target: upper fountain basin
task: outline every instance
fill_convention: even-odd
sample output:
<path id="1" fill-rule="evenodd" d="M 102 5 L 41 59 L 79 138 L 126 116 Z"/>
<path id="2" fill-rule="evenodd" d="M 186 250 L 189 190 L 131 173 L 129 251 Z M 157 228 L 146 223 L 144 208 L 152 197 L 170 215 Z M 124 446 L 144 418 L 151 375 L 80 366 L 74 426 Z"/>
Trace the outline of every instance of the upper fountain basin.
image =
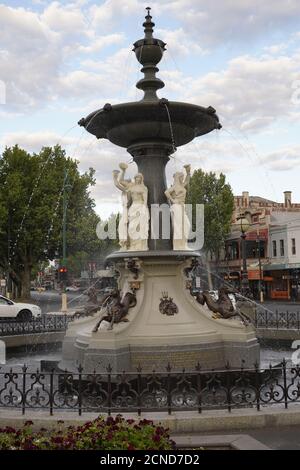
<path id="1" fill-rule="evenodd" d="M 173 144 L 177 147 L 187 144 L 196 137 L 210 132 L 215 129 L 220 129 L 221 125 L 215 110 L 211 107 L 207 108 L 191 104 L 179 102 L 170 102 L 164 98 L 156 101 L 149 101 L 143 100 L 139 102 L 133 102 L 114 105 L 107 104 L 101 109 L 90 114 L 85 118 L 81 119 L 78 124 L 85 127 L 86 130 L 98 138 L 105 138 L 116 145 L 127 148 L 140 142 L 151 141 Z M 174 142 L 171 141 L 173 136 Z"/>

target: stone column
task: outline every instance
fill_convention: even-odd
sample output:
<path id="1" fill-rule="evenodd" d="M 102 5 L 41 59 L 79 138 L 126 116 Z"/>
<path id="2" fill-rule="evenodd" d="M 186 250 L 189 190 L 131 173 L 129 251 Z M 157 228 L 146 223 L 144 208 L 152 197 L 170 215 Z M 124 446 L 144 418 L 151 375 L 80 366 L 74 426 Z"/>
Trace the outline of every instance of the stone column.
<path id="1" fill-rule="evenodd" d="M 169 156 L 173 151 L 171 144 L 151 143 L 143 143 L 131 146 L 127 149 L 133 158 L 138 167 L 138 171 L 144 175 L 144 182 L 148 189 L 148 204 L 150 213 L 151 215 L 151 204 L 169 204 L 165 195 L 165 191 L 167 187 L 165 169 L 166 165 L 169 160 Z M 172 250 L 172 234 L 170 234 L 170 239 L 162 239 L 160 233 L 160 238 L 156 240 L 151 240 L 151 233 L 149 233 L 149 250 L 158 250 L 167 251 Z"/>

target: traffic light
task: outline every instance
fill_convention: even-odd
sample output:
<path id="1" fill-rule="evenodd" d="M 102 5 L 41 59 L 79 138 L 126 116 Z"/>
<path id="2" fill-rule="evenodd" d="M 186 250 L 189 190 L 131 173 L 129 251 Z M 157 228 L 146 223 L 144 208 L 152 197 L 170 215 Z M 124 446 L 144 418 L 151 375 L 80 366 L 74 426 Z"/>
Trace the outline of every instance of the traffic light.
<path id="1" fill-rule="evenodd" d="M 60 267 L 58 270 L 59 281 L 66 281 L 67 279 L 68 271 L 66 267 Z"/>

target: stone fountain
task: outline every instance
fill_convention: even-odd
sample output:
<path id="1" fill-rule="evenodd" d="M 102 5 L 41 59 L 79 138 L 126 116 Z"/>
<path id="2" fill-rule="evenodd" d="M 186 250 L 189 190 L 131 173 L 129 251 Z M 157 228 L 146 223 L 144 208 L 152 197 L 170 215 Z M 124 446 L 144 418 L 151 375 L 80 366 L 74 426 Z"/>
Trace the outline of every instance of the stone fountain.
<path id="1" fill-rule="evenodd" d="M 190 273 L 200 256 L 199 251 L 189 250 L 185 228 L 181 232 L 182 236 L 175 236 L 180 220 L 185 221 L 184 205 L 186 190 L 190 175 L 190 165 L 185 165 L 185 172 L 175 173 L 173 185 L 167 190 L 165 167 L 176 148 L 190 142 L 195 138 L 221 128 L 215 109 L 181 102 L 174 102 L 157 96 L 157 91 L 165 85 L 156 75 L 158 71 L 157 65 L 163 57 L 166 44 L 161 40 L 153 37 L 154 24 L 148 7 L 144 25 L 145 37 L 134 43 L 134 52 L 145 76 L 135 85 L 145 93 L 141 101 L 113 105 L 108 104 L 79 121 L 79 125 L 99 139 L 107 139 L 113 144 L 127 149 L 138 167 L 138 173 L 132 181 L 125 178 L 127 165 L 121 162 L 119 170 L 113 170 L 113 180 L 116 187 L 122 191 L 123 211 L 119 226 L 120 250 L 108 256 L 107 262 L 113 265 L 119 275 L 118 281 L 121 297 L 109 304 L 94 316 L 80 319 L 70 324 L 63 345 L 63 358 L 61 366 L 70 368 L 71 364 L 82 364 L 85 370 L 104 371 L 110 363 L 114 371 L 135 370 L 140 365 L 144 370 L 163 369 L 169 362 L 175 369 L 192 368 L 199 362 L 204 369 L 224 367 L 228 360 L 232 367 L 239 367 L 243 359 L 248 366 L 259 360 L 259 346 L 252 326 L 238 317 L 227 319 L 215 315 L 192 295 Z M 152 208 L 163 204 L 170 208 L 171 236 L 164 237 L 159 229 L 153 237 Z M 137 226 L 137 217 L 139 235 L 135 237 L 133 228 Z"/>

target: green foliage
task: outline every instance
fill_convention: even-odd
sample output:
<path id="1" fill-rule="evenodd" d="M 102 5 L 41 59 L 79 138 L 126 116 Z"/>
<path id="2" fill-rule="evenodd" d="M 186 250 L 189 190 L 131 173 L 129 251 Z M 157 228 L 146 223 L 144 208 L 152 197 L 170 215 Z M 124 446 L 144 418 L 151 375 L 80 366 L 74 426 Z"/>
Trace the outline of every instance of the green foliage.
<path id="1" fill-rule="evenodd" d="M 30 154 L 17 146 L 6 148 L 0 160 L 0 268 L 10 271 L 10 276 L 18 286 L 22 297 L 29 297 L 30 274 L 33 268 L 42 263 L 56 258 L 58 253 L 61 258 L 62 246 L 61 241 L 62 237 L 63 199 L 62 195 L 63 191 L 65 172 L 67 172 L 68 189 L 67 238 L 68 255 L 74 256 L 79 252 L 84 252 L 88 257 L 100 252 L 104 244 L 96 237 L 96 226 L 100 219 L 94 211 L 94 202 L 89 193 L 89 189 L 95 182 L 93 169 L 81 174 L 78 168 L 78 162 L 66 156 L 65 151 L 58 145 L 53 148 L 45 147 L 37 154 Z"/>
<path id="2" fill-rule="evenodd" d="M 72 426 L 64 427 L 63 422 L 59 421 L 56 429 L 49 431 L 42 429 L 37 432 L 32 429 L 33 421 L 26 422 L 23 428 L 19 430 L 9 427 L 0 430 L 0 450 L 153 450 L 170 450 L 175 448 L 174 442 L 170 439 L 168 431 L 161 426 L 155 426 L 152 421 L 144 420 L 136 421 L 130 419 L 126 420 L 119 415 L 115 418 L 109 417 L 106 420 L 101 417 L 77 427 Z"/>
<path id="3" fill-rule="evenodd" d="M 219 250 L 224 246 L 224 242 L 230 230 L 231 219 L 234 206 L 234 197 L 230 186 L 226 181 L 226 177 L 221 173 L 218 178 L 214 172 L 206 173 L 199 168 L 192 175 L 188 191 L 187 199 L 187 203 L 192 204 L 204 204 L 204 233 L 205 239 L 204 246 L 204 250 L 213 253 L 218 256 Z"/>

